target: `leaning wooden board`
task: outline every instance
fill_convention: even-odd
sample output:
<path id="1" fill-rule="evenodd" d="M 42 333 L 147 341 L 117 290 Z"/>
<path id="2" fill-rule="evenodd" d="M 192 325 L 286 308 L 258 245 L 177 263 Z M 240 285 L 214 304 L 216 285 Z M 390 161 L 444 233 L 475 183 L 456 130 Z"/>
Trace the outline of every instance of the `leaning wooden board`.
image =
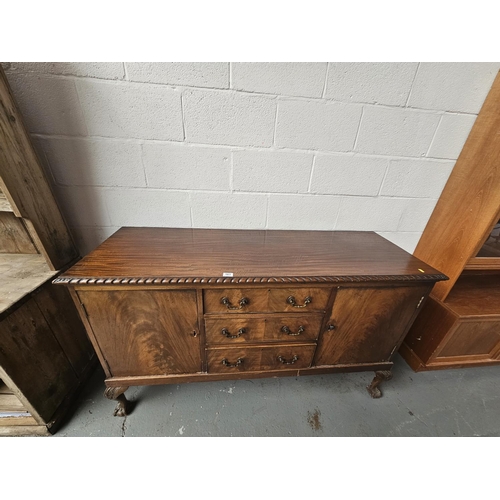
<path id="1" fill-rule="evenodd" d="M 218 230 L 164 228 L 123 228 L 53 282 L 69 287 L 106 374 L 106 396 L 119 402 L 115 414 L 124 415 L 127 411 L 124 393 L 128 386 L 169 383 L 372 370 L 378 373 L 368 389 L 374 398 L 381 395 L 378 385 L 390 376 L 393 355 L 436 281 L 448 279 L 443 274 L 372 232 L 272 231 Z"/>

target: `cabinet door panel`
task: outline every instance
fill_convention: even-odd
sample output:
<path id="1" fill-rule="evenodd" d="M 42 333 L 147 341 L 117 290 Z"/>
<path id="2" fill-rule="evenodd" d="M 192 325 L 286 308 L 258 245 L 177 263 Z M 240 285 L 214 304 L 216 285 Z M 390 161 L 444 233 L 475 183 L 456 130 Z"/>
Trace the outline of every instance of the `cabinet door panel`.
<path id="1" fill-rule="evenodd" d="M 199 336 L 193 334 L 198 331 L 196 292 L 192 290 L 182 291 L 79 291 L 78 295 L 85 309 L 96 340 L 113 376 L 162 375 L 184 373 L 195 373 L 201 371 L 201 360 Z"/>
<path id="2" fill-rule="evenodd" d="M 388 361 L 394 351 L 395 346 L 399 345 L 422 298 L 428 294 L 430 289 L 428 285 L 422 286 L 383 288 L 370 287 L 348 288 L 339 287 L 328 324 L 334 325 L 335 329 L 322 332 L 315 360 L 317 366 L 326 365 L 379 362 Z"/>

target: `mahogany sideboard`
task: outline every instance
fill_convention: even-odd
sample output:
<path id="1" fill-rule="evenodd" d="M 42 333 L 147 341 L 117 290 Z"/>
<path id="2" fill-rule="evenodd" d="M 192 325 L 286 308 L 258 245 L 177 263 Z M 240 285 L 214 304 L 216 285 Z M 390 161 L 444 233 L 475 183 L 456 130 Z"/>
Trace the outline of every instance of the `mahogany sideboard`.
<path id="1" fill-rule="evenodd" d="M 172 383 L 374 370 L 376 374 L 368 389 L 372 397 L 381 397 L 379 384 L 391 376 L 392 358 L 436 281 L 447 280 L 446 276 L 373 232 L 184 229 L 174 228 L 122 228 L 53 282 L 69 288 L 107 377 L 105 396 L 118 402 L 114 415 L 126 416 L 128 403 L 124 393 L 129 386 Z"/>

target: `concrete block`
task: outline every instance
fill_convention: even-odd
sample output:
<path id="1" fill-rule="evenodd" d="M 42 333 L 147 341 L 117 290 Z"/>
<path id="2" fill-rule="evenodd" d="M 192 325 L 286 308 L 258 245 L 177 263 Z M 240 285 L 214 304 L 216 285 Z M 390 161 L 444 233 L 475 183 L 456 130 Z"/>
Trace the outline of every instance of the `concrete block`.
<path id="1" fill-rule="evenodd" d="M 422 234 L 422 232 L 379 232 L 378 234 L 386 239 L 390 241 L 409 253 L 412 254 L 415 249 Z"/>
<path id="2" fill-rule="evenodd" d="M 187 86 L 202 87 L 225 88 L 229 88 L 229 63 L 225 62 L 131 62 L 126 64 L 128 79 L 132 81 L 162 84 Z"/>
<path id="3" fill-rule="evenodd" d="M 367 105 L 364 109 L 355 150 L 362 153 L 401 156 L 424 156 L 427 152 L 440 118 L 438 114 L 413 110 L 380 107 Z"/>
<path id="4" fill-rule="evenodd" d="M 300 149 L 322 150 L 343 152 L 352 150 L 356 136 L 361 115 L 361 106 L 348 104 L 319 102 L 315 101 L 291 100 L 279 100 L 276 135 L 276 146 Z"/>
<path id="5" fill-rule="evenodd" d="M 54 192 L 61 210 L 65 217 L 69 226 L 112 226 L 108 213 L 106 205 L 106 198 L 108 193 L 105 188 L 75 186 L 61 187 L 55 187 Z"/>
<path id="6" fill-rule="evenodd" d="M 99 78 L 104 79 L 124 79 L 124 66 L 122 62 L 11 62 L 9 66 L 8 70 L 18 72 L 29 72 L 45 74 L 61 75 L 83 77 Z"/>
<path id="7" fill-rule="evenodd" d="M 423 231 L 435 207 L 437 200 L 435 199 L 419 199 L 415 198 L 406 200 L 406 205 L 401 212 L 401 217 L 397 229 L 398 231 L 421 232 Z"/>
<path id="8" fill-rule="evenodd" d="M 108 137 L 183 141 L 183 136 L 181 101 L 180 93 L 167 87 L 128 83 L 115 83 L 92 80 L 80 80 L 76 82 L 80 100 L 90 135 Z"/>
<path id="9" fill-rule="evenodd" d="M 454 166 L 454 161 L 440 161 L 413 159 L 406 160 L 390 160 L 388 170 L 380 194 L 382 196 L 415 197 L 416 198 L 429 198 L 438 199 Z"/>
<path id="10" fill-rule="evenodd" d="M 159 190 L 147 188 L 145 189 L 107 189 L 106 194 L 106 202 L 112 226 L 177 227 L 191 227 L 191 222 L 189 200 L 189 192 Z"/>
<path id="11" fill-rule="evenodd" d="M 65 79 L 43 76 L 35 74 L 25 74 L 9 73 L 7 77 L 15 98 L 20 108 L 25 123 L 30 133 L 69 135 L 86 135 L 87 130 L 73 79 Z"/>
<path id="12" fill-rule="evenodd" d="M 336 230 L 386 231 L 397 231 L 401 215 L 408 204 L 408 200 L 404 199 L 397 199 L 374 197 L 356 197 L 342 197 Z"/>
<path id="13" fill-rule="evenodd" d="M 269 195 L 268 220 L 268 229 L 275 229 L 306 230 L 334 230 L 340 204 L 340 198 L 333 196 L 297 195 Z"/>
<path id="14" fill-rule="evenodd" d="M 127 186 L 136 187 L 145 186 L 145 176 L 141 161 L 141 148 L 140 144 L 127 141 L 89 138 L 51 138 L 39 139 L 44 155 L 47 159 L 56 182 L 62 185 L 87 186 Z"/>
<path id="15" fill-rule="evenodd" d="M 294 193 L 307 192 L 310 178 L 313 156 L 309 154 L 268 151 L 233 151 L 233 189 L 239 191 L 284 192 Z"/>
<path id="16" fill-rule="evenodd" d="M 263 96 L 254 96 L 234 92 L 187 90 L 183 92 L 183 100 L 186 134 L 186 141 L 208 144 L 225 145 L 268 147 L 272 145 L 276 110 L 276 103 L 275 99 Z"/>
<path id="17" fill-rule="evenodd" d="M 427 156 L 438 158 L 444 158 L 457 159 L 463 147 L 472 127 L 476 119 L 476 115 L 459 115 L 447 113 L 443 115 L 440 122 L 433 140 L 428 152 Z"/>
<path id="18" fill-rule="evenodd" d="M 418 63 L 398 62 L 338 62 L 329 64 L 325 97 L 336 100 L 354 102 L 374 103 L 399 106 L 404 106 L 408 98 Z"/>
<path id="19" fill-rule="evenodd" d="M 221 190 L 230 191 L 230 173 L 231 167 L 230 150 L 224 149 L 172 144 L 146 143 L 143 147 L 143 162 L 147 178 L 148 186 L 160 188 L 175 189 L 188 189 Z"/>
<path id="20" fill-rule="evenodd" d="M 315 193 L 345 195 L 376 196 L 379 192 L 388 164 L 386 159 L 370 157 L 338 155 L 317 155 L 315 161 L 312 178 L 311 187 L 311 192 Z"/>
<path id="21" fill-rule="evenodd" d="M 496 62 L 428 62 L 420 64 L 408 103 L 410 107 L 470 113 L 478 113 L 500 67 L 500 63 Z"/>
<path id="22" fill-rule="evenodd" d="M 281 95 L 321 98 L 325 82 L 327 63 L 305 62 L 237 62 L 231 64 L 231 72 L 232 88 L 245 91 L 267 93 Z"/>
<path id="23" fill-rule="evenodd" d="M 267 197 L 259 194 L 221 193 L 190 192 L 191 199 L 193 227 L 202 228 L 252 229 L 264 229 L 266 221 Z"/>

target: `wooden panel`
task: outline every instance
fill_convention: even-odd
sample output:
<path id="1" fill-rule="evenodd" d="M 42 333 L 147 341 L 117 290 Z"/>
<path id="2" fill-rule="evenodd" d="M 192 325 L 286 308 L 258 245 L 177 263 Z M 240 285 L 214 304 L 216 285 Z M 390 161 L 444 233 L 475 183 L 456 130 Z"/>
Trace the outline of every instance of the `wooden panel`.
<path id="1" fill-rule="evenodd" d="M 490 358 L 494 358 L 490 353 L 495 352 L 497 347 L 500 343 L 500 318 L 499 321 L 469 322 L 470 321 L 461 323 L 440 352 L 439 357 L 458 356 L 469 355 L 467 356 L 486 355 Z"/>
<path id="2" fill-rule="evenodd" d="M 0 321 L 0 365 L 42 418 L 48 421 L 52 416 L 62 401 L 75 386 L 77 381 L 74 371 L 33 298 Z"/>
<path id="3" fill-rule="evenodd" d="M 12 392 L 6 384 L 1 380 L 0 381 L 0 394 L 12 394 Z"/>
<path id="4" fill-rule="evenodd" d="M 500 258 L 472 257 L 467 263 L 464 268 L 464 270 L 500 270 Z"/>
<path id="5" fill-rule="evenodd" d="M 500 274 L 467 275 L 461 276 L 445 301 L 446 306 L 456 314 L 461 317 L 494 316 L 500 316 Z"/>
<path id="6" fill-rule="evenodd" d="M 7 417 L 0 415 L 0 427 L 11 426 L 34 426 L 38 425 L 37 421 L 27 412 L 26 413 L 18 416 Z"/>
<path id="7" fill-rule="evenodd" d="M 4 184 L 8 187 L 9 195 L 13 199 L 18 216 L 28 219 L 29 223 L 28 229 L 32 238 L 47 258 L 52 269 L 60 269 L 73 261 L 78 257 L 78 253 L 59 209 L 38 159 L 10 89 L 4 72 L 0 67 L 0 176 Z"/>
<path id="8" fill-rule="evenodd" d="M 291 344 L 269 347 L 231 347 L 212 349 L 207 350 L 208 373 L 225 373 L 229 374 L 233 373 L 250 371 L 271 370 L 281 370 L 293 368 L 299 369 L 310 366 L 316 346 L 315 344 L 306 345 Z M 236 366 L 227 366 L 222 363 L 225 358 L 229 364 L 236 364 L 238 359 L 242 362 Z M 284 362 L 280 361 L 280 355 Z"/>
<path id="9" fill-rule="evenodd" d="M 448 334 L 456 326 L 457 316 L 440 302 L 430 296 L 410 328 L 404 340 L 403 345 L 412 352 L 424 363 L 429 362 L 438 351 L 440 346 Z M 411 353 L 402 349 L 401 354 L 413 368 L 414 363 L 410 362 Z"/>
<path id="10" fill-rule="evenodd" d="M 414 255 L 450 276 L 450 281 L 437 283 L 432 292 L 433 296 L 441 300 L 446 298 L 470 258 L 476 256 L 499 216 L 500 192 L 500 76 L 497 76 L 476 120 L 461 153 L 415 250 Z"/>
<path id="11" fill-rule="evenodd" d="M 131 292 L 111 291 L 79 291 L 78 296 L 86 310 L 89 322 L 94 332 L 102 354 L 113 376 L 167 374 L 197 372 L 201 371 L 201 361 L 198 331 L 196 292 L 192 290 L 172 291 L 148 291 L 139 290 Z"/>
<path id="12" fill-rule="evenodd" d="M 13 213 L 0 211 L 0 253 L 9 253 L 36 254 L 38 252 L 31 239 L 21 219 L 17 218 Z"/>
<path id="13" fill-rule="evenodd" d="M 234 313 L 257 312 L 324 312 L 326 307 L 331 290 L 330 288 L 306 287 L 295 287 L 291 288 L 265 288 L 261 289 L 251 288 L 242 289 L 238 288 L 217 289 L 211 290 L 204 290 L 204 305 L 206 313 Z M 237 309 L 230 309 L 221 302 L 224 297 L 228 299 L 230 303 L 230 307 L 237 307 Z M 296 306 L 292 305 L 287 301 L 289 297 L 293 297 Z M 246 299 L 247 303 L 240 308 L 239 306 L 241 299 Z M 310 298 L 310 303 L 305 299 Z"/>
<path id="14" fill-rule="evenodd" d="M 11 206 L 4 193 L 0 190 L 0 212 L 12 212 L 13 210 Z"/>
<path id="15" fill-rule="evenodd" d="M 56 275 L 56 272 L 50 271 L 42 255 L 37 254 L 33 255 L 13 254 L 0 254 L 0 321 L 3 313 L 25 296 L 36 289 L 51 278 Z"/>
<path id="16" fill-rule="evenodd" d="M 11 394 L 0 394 L 0 412 L 19 412 L 26 411 L 23 405 L 15 395 Z"/>
<path id="17" fill-rule="evenodd" d="M 67 289 L 49 284 L 42 289 L 42 291 L 33 297 L 42 312 L 47 322 L 50 326 L 55 337 L 68 358 L 78 377 L 82 375 L 94 356 L 94 350 L 87 336 L 85 329 Z"/>
<path id="18" fill-rule="evenodd" d="M 329 324 L 334 325 L 335 329 L 321 333 L 315 360 L 315 365 L 327 365 L 355 363 L 364 363 L 388 361 L 396 348 L 402 340 L 422 298 L 428 294 L 429 287 L 418 286 L 418 287 L 370 288 L 339 288 L 334 304 Z"/>
<path id="19" fill-rule="evenodd" d="M 439 272 L 375 233 L 350 231 L 273 231 L 161 228 L 122 228 L 74 266 L 63 274 L 61 278 L 104 278 L 115 277 L 150 278 L 171 279 L 176 283 L 191 278 L 190 282 L 199 283 L 202 278 L 215 284 L 238 283 L 246 277 L 253 282 L 261 283 L 270 282 L 274 285 L 315 281 L 327 283 L 329 277 L 341 281 L 366 281 L 379 279 L 432 281 L 432 276 L 439 275 L 439 279 L 446 279 Z M 233 273 L 233 278 L 223 278 L 223 273 Z M 137 280 L 128 282 L 134 284 Z"/>
<path id="20" fill-rule="evenodd" d="M 284 316 L 264 315 L 241 315 L 237 317 L 206 317 L 205 322 L 207 344 L 236 344 L 254 342 L 302 342 L 306 340 L 317 340 L 323 316 L 315 314 L 305 314 L 301 315 L 289 314 Z M 240 335 L 236 338 L 228 338 L 227 335 L 233 336 Z M 239 329 L 245 330 L 243 334 L 239 334 Z"/>
<path id="21" fill-rule="evenodd" d="M 0 436 L 47 436 L 50 434 L 46 426 L 40 425 L 17 425 L 15 426 L 0 426 Z"/>

